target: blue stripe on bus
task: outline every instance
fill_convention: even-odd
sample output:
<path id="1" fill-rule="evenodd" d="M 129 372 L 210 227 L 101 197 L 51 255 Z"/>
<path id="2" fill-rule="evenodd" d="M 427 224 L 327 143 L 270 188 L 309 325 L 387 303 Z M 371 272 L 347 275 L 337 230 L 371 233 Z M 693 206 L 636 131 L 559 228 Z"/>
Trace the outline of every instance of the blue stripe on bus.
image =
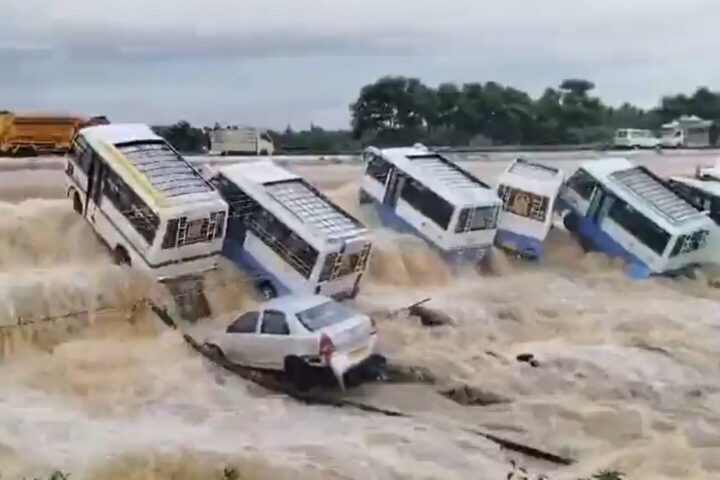
<path id="1" fill-rule="evenodd" d="M 543 250 L 543 242 L 536 238 L 530 236 L 524 235 L 508 230 L 498 229 L 495 238 L 495 243 L 500 246 L 517 252 L 533 259 L 538 259 L 542 256 Z"/>
<path id="2" fill-rule="evenodd" d="M 585 217 L 578 217 L 577 228 L 577 234 L 582 238 L 591 243 L 590 247 L 594 250 L 598 251 L 612 257 L 618 257 L 623 259 L 627 264 L 626 274 L 631 278 L 636 279 L 643 279 L 647 278 L 651 275 L 651 271 L 647 264 L 626 249 L 598 226 L 592 219 Z"/>

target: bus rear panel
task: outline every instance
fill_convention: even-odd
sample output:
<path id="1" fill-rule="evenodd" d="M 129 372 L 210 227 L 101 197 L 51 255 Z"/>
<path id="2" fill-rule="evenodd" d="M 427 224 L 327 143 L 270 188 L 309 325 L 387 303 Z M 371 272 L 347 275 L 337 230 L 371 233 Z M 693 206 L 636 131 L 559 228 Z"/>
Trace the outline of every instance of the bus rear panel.
<path id="1" fill-rule="evenodd" d="M 498 223 L 498 229 L 495 243 L 502 248 L 513 251 L 520 255 L 530 259 L 538 259 L 542 256 L 544 241 L 552 225 L 553 207 L 562 184 L 563 174 L 559 169 L 519 159 L 509 166 L 498 181 L 498 195 L 503 203 Z"/>

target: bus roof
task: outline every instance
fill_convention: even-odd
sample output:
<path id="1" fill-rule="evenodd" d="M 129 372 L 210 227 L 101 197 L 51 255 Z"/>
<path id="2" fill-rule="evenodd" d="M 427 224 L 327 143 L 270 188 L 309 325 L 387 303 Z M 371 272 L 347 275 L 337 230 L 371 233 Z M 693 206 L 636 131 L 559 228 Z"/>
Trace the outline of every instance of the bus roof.
<path id="1" fill-rule="evenodd" d="M 636 208 L 670 232 L 696 225 L 700 226 L 713 222 L 706 214 L 698 210 L 674 192 L 649 170 L 644 167 L 634 165 L 625 158 L 607 158 L 582 163 L 581 168 L 600 181 L 616 195 Z"/>
<path id="2" fill-rule="evenodd" d="M 720 198 L 720 179 L 708 176 L 708 177 L 699 178 L 683 176 L 674 176 L 670 179 L 681 182 L 705 192 L 713 196 Z"/>
<path id="3" fill-rule="evenodd" d="M 152 131 L 146 124 L 110 124 L 83 128 L 80 132 L 87 141 L 99 152 L 106 154 L 111 161 L 107 163 L 127 181 L 131 181 L 138 186 L 140 191 L 151 198 L 157 206 L 168 206 L 199 201 L 220 199 L 220 195 L 211 184 L 163 139 Z"/>
<path id="4" fill-rule="evenodd" d="M 556 193 L 558 188 L 562 185 L 564 177 L 563 171 L 557 168 L 520 158 L 518 158 L 510 164 L 500 177 L 498 183 L 515 184 L 516 182 L 532 190 L 538 190 L 534 193 Z"/>
<path id="5" fill-rule="evenodd" d="M 281 219 L 291 218 L 298 223 L 299 228 L 306 228 L 316 235 L 326 239 L 350 238 L 367 233 L 367 228 L 351 215 L 332 202 L 302 178 L 268 161 L 251 162 L 219 168 L 219 172 L 228 180 L 244 188 L 245 193 L 254 197 L 256 201 L 260 202 L 274 214 L 284 213 Z"/>
<path id="6" fill-rule="evenodd" d="M 497 195 L 491 187 L 444 156 L 420 146 L 379 149 L 370 146 L 370 151 L 380 155 L 384 159 L 420 182 L 451 203 L 456 206 L 468 206 L 494 204 L 499 202 Z"/>

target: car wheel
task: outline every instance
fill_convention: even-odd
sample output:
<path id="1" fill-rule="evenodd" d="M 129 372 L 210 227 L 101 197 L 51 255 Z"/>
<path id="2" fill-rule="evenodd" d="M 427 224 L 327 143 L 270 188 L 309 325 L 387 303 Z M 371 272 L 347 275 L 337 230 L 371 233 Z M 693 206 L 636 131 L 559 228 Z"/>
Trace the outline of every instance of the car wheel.
<path id="1" fill-rule="evenodd" d="M 372 354 L 368 360 L 365 366 L 364 371 L 365 375 L 368 380 L 380 380 L 385 378 L 387 363 L 387 359 L 383 355 L 377 354 Z"/>
<path id="2" fill-rule="evenodd" d="M 257 288 L 261 295 L 263 299 L 267 301 L 273 299 L 277 297 L 277 291 L 271 281 L 265 280 L 258 284 Z"/>
<path id="3" fill-rule="evenodd" d="M 292 356 L 294 357 L 287 357 L 284 366 L 285 374 L 293 386 L 299 391 L 305 391 L 309 389 L 311 383 L 310 380 L 310 368 L 300 358 Z"/>
<path id="4" fill-rule="evenodd" d="M 203 348 L 206 354 L 216 359 L 224 359 L 225 357 L 224 353 L 221 348 L 217 345 L 212 343 L 204 343 Z"/>

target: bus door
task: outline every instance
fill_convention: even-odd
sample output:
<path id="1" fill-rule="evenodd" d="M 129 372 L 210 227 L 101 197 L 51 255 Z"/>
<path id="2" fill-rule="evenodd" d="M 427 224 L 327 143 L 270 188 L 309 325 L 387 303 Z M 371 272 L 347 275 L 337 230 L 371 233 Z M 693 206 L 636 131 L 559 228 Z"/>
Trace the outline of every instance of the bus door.
<path id="1" fill-rule="evenodd" d="M 107 173 L 107 166 L 103 163 L 99 161 L 97 156 L 94 156 L 88 173 L 88 184 L 85 211 L 85 214 L 94 224 L 95 220 L 95 213 L 97 208 L 101 203 L 104 183 Z"/>
<path id="2" fill-rule="evenodd" d="M 383 203 L 394 210 L 405 180 L 403 173 L 396 168 L 392 168 L 389 174 Z"/>
<path id="3" fill-rule="evenodd" d="M 601 187 L 597 186 L 591 199 L 587 214 L 587 218 L 591 220 L 596 226 L 601 226 L 609 211 L 615 201 L 616 197 L 611 193 L 605 190 Z"/>

